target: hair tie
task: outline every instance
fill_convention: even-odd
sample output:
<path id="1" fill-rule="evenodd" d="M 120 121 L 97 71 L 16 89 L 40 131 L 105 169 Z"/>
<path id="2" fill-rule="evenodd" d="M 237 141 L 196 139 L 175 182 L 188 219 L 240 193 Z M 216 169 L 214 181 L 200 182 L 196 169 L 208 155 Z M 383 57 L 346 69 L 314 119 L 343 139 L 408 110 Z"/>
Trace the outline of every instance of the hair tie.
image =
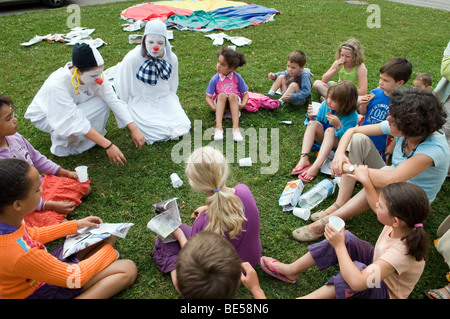
<path id="1" fill-rule="evenodd" d="M 353 45 L 346 43 L 345 43 L 340 46 L 342 47 L 347 47 L 354 51 L 355 51 L 355 47 Z"/>
<path id="2" fill-rule="evenodd" d="M 415 224 L 414 227 L 414 228 L 423 227 L 423 224 L 421 223 L 417 223 L 419 224 Z"/>
<path id="3" fill-rule="evenodd" d="M 216 193 L 222 190 L 219 188 L 214 190 L 213 189 L 213 193 Z"/>

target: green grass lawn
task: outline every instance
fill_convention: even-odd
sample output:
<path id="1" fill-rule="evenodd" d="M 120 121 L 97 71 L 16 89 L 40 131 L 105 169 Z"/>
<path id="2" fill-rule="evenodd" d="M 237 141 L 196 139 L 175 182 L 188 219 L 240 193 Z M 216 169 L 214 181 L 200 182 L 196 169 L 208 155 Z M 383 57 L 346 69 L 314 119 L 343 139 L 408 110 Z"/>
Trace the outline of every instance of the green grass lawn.
<path id="1" fill-rule="evenodd" d="M 110 166 L 105 150 L 96 147 L 78 156 L 58 158 L 50 154 L 50 137 L 34 127 L 23 116 L 29 103 L 49 74 L 71 60 L 71 47 L 60 43 L 51 44 L 43 42 L 26 48 L 19 45 L 38 35 L 69 32 L 66 21 L 70 13 L 63 8 L 1 17 L 0 50 L 0 94 L 10 96 L 15 100 L 21 133 L 40 151 L 65 168 L 72 169 L 79 165 L 88 165 L 93 191 L 70 218 L 81 218 L 91 214 L 99 216 L 106 222 L 134 222 L 127 237 L 116 241 L 121 257 L 132 259 L 139 268 L 139 276 L 134 286 L 114 297 L 120 299 L 171 299 L 179 297 L 172 285 L 170 275 L 161 274 L 151 257 L 156 236 L 145 225 L 154 215 L 151 204 L 177 196 L 183 221 L 191 226 L 190 214 L 195 208 L 204 204 L 206 196 L 191 189 L 184 174 L 184 163 L 171 160 L 171 152 L 181 141 L 172 141 L 147 145 L 141 151 L 135 148 L 126 129 L 118 130 L 113 116 L 109 119 L 107 137 L 122 149 L 127 159 L 125 167 Z M 348 4 L 340 0 L 271 1 L 259 0 L 254 3 L 279 10 L 282 14 L 275 16 L 275 22 L 224 32 L 231 36 L 242 36 L 252 40 L 251 45 L 239 48 L 246 56 L 247 64 L 238 70 L 253 92 L 266 93 L 271 84 L 266 74 L 286 69 L 287 54 L 296 48 L 307 52 L 307 66 L 315 75 L 313 80 L 320 79 L 334 60 L 334 52 L 339 44 L 352 37 L 358 38 L 364 47 L 368 72 L 369 90 L 378 86 L 379 68 L 392 57 L 403 56 L 413 63 L 413 76 L 405 86 L 409 88 L 416 73 L 427 72 L 433 76 L 433 87 L 439 82 L 442 54 L 449 40 L 450 16 L 447 11 L 416 7 L 380 0 L 370 1 L 381 9 L 380 28 L 369 28 L 366 23 L 372 12 L 367 12 L 367 6 Z M 278 204 L 278 199 L 286 183 L 294 178 L 289 175 L 300 156 L 306 108 L 287 106 L 273 110 L 261 110 L 256 113 L 243 112 L 240 123 L 243 129 L 255 128 L 259 139 L 263 139 L 263 129 L 268 129 L 269 156 L 273 150 L 280 162 L 271 174 L 262 174 L 260 169 L 269 166 L 260 153 L 252 167 L 238 167 L 237 158 L 238 147 L 231 150 L 230 143 L 223 146 L 230 158 L 231 174 L 228 186 L 243 182 L 250 187 L 260 210 L 263 255 L 275 257 L 284 262 L 292 262 L 307 251 L 307 245 L 296 242 L 291 235 L 292 230 L 308 223 L 282 211 Z M 179 98 L 193 124 L 198 119 L 195 132 L 203 133 L 215 125 L 215 118 L 203 99 L 210 78 L 215 72 L 217 47 L 203 33 L 174 30 L 174 38 L 171 42 L 179 59 L 180 71 Z M 120 12 L 130 6 L 144 1 L 127 1 L 81 8 L 81 26 L 96 29 L 92 37 L 102 39 L 108 44 L 100 48 L 107 68 L 117 64 L 134 45 L 128 44 L 128 32 L 122 32 Z M 330 276 L 338 272 L 336 267 L 321 272 L 316 269 L 309 270 L 302 274 L 295 285 L 286 284 L 269 277 L 258 267 L 259 281 L 269 299 L 290 299 L 307 294 L 323 285 Z M 424 298 L 423 290 L 444 286 L 448 267 L 430 243 L 430 256 L 423 275 L 410 297 L 414 299 Z M 374 244 L 382 228 L 374 213 L 367 211 L 347 223 L 347 228 L 357 236 Z M 433 211 L 425 227 L 433 241 L 440 222 L 449 214 L 450 184 L 447 180 L 432 206 Z M 169 177 L 175 171 L 184 181 L 184 185 L 176 190 L 171 186 Z M 236 298 L 251 298 L 251 294 L 241 285 Z M 320 205 L 319 209 L 327 207 L 336 197 L 336 193 Z M 203 145 L 211 144 L 212 136 L 204 136 Z M 280 143 L 270 146 L 277 133 Z M 327 175 L 319 175 L 309 188 Z M 279 124 L 283 120 L 292 120 L 292 125 Z M 313 91 L 313 100 L 318 101 L 318 94 Z M 224 121 L 225 127 L 231 127 L 231 121 Z M 248 140 L 245 144 L 247 154 L 250 144 Z M 194 128 L 190 134 L 194 141 Z"/>

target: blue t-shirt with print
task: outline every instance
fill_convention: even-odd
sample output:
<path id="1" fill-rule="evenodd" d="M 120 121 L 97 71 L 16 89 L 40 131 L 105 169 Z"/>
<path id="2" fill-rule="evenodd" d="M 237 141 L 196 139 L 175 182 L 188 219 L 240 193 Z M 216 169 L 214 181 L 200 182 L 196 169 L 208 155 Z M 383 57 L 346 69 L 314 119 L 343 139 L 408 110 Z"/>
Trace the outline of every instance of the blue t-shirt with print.
<path id="1" fill-rule="evenodd" d="M 380 88 L 376 88 L 371 91 L 375 96 L 367 105 L 367 111 L 361 126 L 365 125 L 376 124 L 380 123 L 386 119 L 389 113 L 390 97 L 386 95 L 384 91 Z M 384 152 L 386 147 L 387 139 L 388 135 L 382 135 L 378 136 L 370 136 L 378 151 L 384 155 Z"/>

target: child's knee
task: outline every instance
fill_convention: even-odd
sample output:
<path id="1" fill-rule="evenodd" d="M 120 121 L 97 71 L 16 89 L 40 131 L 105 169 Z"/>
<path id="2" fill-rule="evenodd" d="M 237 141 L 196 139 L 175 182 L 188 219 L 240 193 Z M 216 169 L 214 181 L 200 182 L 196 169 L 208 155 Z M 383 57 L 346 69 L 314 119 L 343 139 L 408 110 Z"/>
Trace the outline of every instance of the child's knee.
<path id="1" fill-rule="evenodd" d="M 300 87 L 299 87 L 298 83 L 294 82 L 290 84 L 289 84 L 288 88 L 291 93 L 296 93 L 300 91 Z"/>
<path id="2" fill-rule="evenodd" d="M 325 87 L 325 83 L 324 82 L 320 80 L 316 80 L 315 82 L 314 80 L 313 87 L 314 88 Z"/>
<path id="3" fill-rule="evenodd" d="M 85 197 L 89 195 L 91 193 L 92 189 L 90 185 L 89 185 L 83 197 Z"/>
<path id="4" fill-rule="evenodd" d="M 229 102 L 232 103 L 238 103 L 239 101 L 239 96 L 236 94 L 233 93 L 229 95 L 228 98 Z"/>
<path id="5" fill-rule="evenodd" d="M 219 93 L 217 96 L 217 101 L 226 101 L 228 98 L 228 96 L 224 93 Z"/>
<path id="6" fill-rule="evenodd" d="M 120 260 L 121 264 L 122 263 L 121 267 L 125 276 L 129 286 L 130 286 L 136 281 L 138 273 L 138 269 L 134 262 L 131 260 L 127 259 L 125 260 Z"/>
<path id="7" fill-rule="evenodd" d="M 321 126 L 322 124 L 318 121 L 314 120 L 310 120 L 307 124 L 307 127 L 314 128 L 318 127 L 319 125 Z"/>

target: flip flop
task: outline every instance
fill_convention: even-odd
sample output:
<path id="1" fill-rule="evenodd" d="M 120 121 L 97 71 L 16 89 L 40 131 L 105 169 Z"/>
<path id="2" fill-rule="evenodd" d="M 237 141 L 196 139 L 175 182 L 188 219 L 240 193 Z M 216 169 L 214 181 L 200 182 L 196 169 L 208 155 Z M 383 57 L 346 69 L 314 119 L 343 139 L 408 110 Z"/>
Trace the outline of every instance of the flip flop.
<path id="1" fill-rule="evenodd" d="M 296 176 L 300 174 L 311 167 L 312 165 L 313 164 L 308 164 L 310 165 L 307 165 L 301 168 L 297 169 L 294 166 L 294 168 L 291 172 L 292 177 L 293 176 Z"/>
<path id="2" fill-rule="evenodd" d="M 308 174 L 306 175 L 313 178 L 309 179 L 308 179 L 300 173 L 298 176 L 298 178 L 304 182 L 307 182 L 308 183 L 314 180 L 317 175 L 310 175 Z"/>
<path id="3" fill-rule="evenodd" d="M 426 296 L 430 299 L 448 299 L 448 297 L 443 293 L 437 289 L 431 289 L 424 292 Z M 436 298 L 429 294 L 429 292 L 432 292 L 436 294 L 440 298 Z M 442 287 L 450 294 L 450 288 L 447 286 Z"/>
<path id="4" fill-rule="evenodd" d="M 278 279 L 284 282 L 293 284 L 297 281 L 296 280 L 292 281 L 288 279 L 284 276 L 282 275 L 278 272 L 273 264 L 274 262 L 278 262 L 280 261 L 269 257 L 263 256 L 260 260 L 260 265 L 263 270 L 268 274 L 273 277 Z M 265 262 L 264 262 L 263 258 L 268 258 L 272 268 L 272 270 L 265 266 Z"/>

